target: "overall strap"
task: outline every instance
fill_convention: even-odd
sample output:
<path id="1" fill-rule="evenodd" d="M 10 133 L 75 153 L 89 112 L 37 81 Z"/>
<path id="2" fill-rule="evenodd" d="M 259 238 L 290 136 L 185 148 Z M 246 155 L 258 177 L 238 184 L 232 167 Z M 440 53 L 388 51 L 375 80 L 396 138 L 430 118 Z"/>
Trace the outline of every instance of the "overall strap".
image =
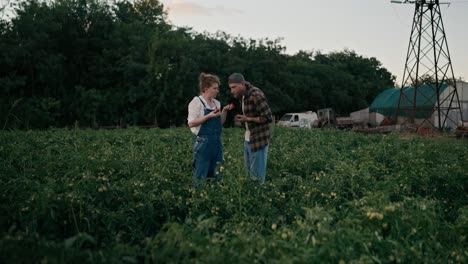
<path id="1" fill-rule="evenodd" d="M 200 97 L 199 95 L 198 98 L 203 105 L 204 109 L 206 109 L 207 108 L 205 104 L 201 98 Z M 218 108 L 216 104 L 212 101 L 213 104 L 215 109 L 217 109 Z"/>
<path id="2" fill-rule="evenodd" d="M 206 110 L 206 106 L 202 99 L 201 100 L 200 96 L 197 97 L 203 105 L 203 106 Z"/>

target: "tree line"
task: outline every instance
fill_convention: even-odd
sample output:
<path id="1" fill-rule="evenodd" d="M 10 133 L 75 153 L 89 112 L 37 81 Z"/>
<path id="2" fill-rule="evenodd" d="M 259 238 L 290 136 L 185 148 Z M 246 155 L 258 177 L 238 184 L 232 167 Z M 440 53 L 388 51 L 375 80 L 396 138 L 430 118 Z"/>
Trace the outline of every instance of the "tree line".
<path id="1" fill-rule="evenodd" d="M 384 89 L 394 86 L 395 77 L 375 58 L 367 58 L 349 50 L 338 51 L 326 54 L 316 51 L 300 51 L 293 55 L 287 55 L 280 39 L 248 39 L 223 32 L 212 34 L 195 32 L 189 28 L 177 27 L 169 22 L 162 3 L 157 0 L 117 0 L 113 2 L 93 0 L 10 0 L 12 17 L 5 15 L 5 10 L 0 10 L 0 124 L 2 128 L 40 129 L 52 127 L 84 126 L 148 125 L 161 127 L 178 126 L 186 123 L 187 106 L 192 97 L 198 94 L 197 79 L 200 72 L 216 73 L 222 80 L 220 99 L 223 104 L 234 102 L 226 82 L 228 76 L 233 72 L 242 72 L 246 78 L 265 92 L 275 116 L 287 112 L 313 110 L 332 106 L 338 114 L 345 114 L 368 106 L 376 95 Z"/>

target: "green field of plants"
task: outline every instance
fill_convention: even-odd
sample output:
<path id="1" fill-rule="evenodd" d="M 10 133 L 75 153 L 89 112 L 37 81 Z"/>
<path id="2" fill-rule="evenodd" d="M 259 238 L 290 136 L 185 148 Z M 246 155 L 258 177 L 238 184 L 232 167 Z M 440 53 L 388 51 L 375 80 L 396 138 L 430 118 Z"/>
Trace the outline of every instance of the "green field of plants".
<path id="1" fill-rule="evenodd" d="M 223 129 L 224 159 L 223 184 L 210 183 L 199 189 L 191 189 L 192 138 L 188 128 L 166 129 L 89 130 L 0 131 L 0 263 L 308 263 L 466 263 L 468 259 L 468 142 L 447 138 L 403 138 L 397 134 L 383 135 L 366 135 L 334 130 L 298 130 L 274 127 L 265 186 L 261 186 L 245 178 L 242 153 L 243 130 L 239 129 Z"/>

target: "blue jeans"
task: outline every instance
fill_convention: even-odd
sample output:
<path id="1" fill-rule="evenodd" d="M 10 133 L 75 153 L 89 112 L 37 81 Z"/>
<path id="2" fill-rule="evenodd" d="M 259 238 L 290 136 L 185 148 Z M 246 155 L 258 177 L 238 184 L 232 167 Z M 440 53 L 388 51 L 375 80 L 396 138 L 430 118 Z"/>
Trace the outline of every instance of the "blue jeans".
<path id="1" fill-rule="evenodd" d="M 247 172 L 247 177 L 259 180 L 261 185 L 265 181 L 266 171 L 267 160 L 269 145 L 267 145 L 263 148 L 257 151 L 253 152 L 251 150 L 248 142 L 244 140 L 244 159 L 245 165 Z"/>

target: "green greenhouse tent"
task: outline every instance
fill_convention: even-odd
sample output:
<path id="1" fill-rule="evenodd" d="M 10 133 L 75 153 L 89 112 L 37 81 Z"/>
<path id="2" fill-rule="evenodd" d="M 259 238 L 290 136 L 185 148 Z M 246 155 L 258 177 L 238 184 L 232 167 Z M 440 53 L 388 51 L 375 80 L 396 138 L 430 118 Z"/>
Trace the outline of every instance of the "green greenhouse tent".
<path id="1" fill-rule="evenodd" d="M 383 91 L 375 98 L 370 107 L 370 112 L 376 112 L 386 116 L 395 116 L 397 111 L 400 94 L 400 88 L 391 88 Z M 434 105 L 437 101 L 437 95 L 434 86 L 424 85 L 418 89 L 418 93 L 416 97 L 416 109 L 415 118 L 426 118 L 432 114 Z M 401 109 L 411 109 L 414 95 L 414 87 L 405 87 L 404 89 L 405 97 L 412 99 L 410 100 L 402 100 L 401 105 Z M 411 113 L 408 111 L 400 111 L 399 116 L 407 116 Z M 441 85 L 440 94 L 449 86 L 445 83 Z"/>

